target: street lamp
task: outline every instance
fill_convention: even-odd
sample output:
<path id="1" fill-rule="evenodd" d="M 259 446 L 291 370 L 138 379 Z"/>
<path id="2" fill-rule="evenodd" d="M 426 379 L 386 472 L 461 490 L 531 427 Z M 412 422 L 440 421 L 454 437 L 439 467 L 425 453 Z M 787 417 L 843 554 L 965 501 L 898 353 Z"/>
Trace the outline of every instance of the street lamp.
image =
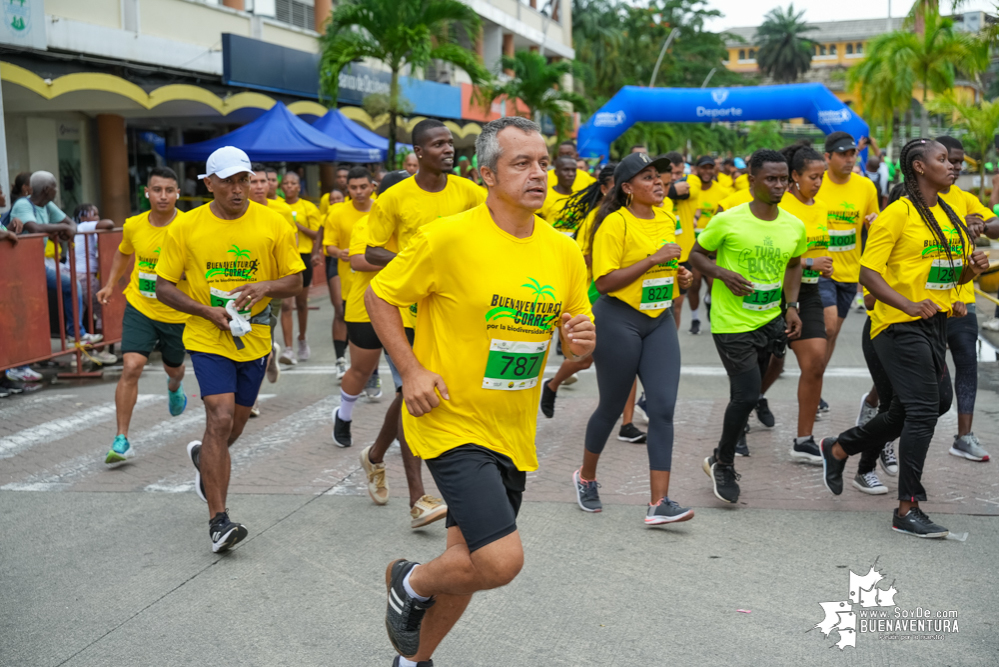
<path id="1" fill-rule="evenodd" d="M 649 86 L 650 88 L 654 87 L 654 83 L 663 58 L 669 46 L 678 32 L 680 28 L 673 28 L 665 41 L 658 58 L 653 72 L 651 77 Z"/>

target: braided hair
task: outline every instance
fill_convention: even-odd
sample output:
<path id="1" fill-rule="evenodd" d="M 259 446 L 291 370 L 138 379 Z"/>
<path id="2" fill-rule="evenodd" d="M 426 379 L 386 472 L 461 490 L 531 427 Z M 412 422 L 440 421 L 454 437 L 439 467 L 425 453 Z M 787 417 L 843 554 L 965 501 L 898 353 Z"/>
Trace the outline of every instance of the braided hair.
<path id="1" fill-rule="evenodd" d="M 782 148 L 779 152 L 785 157 L 791 171 L 802 174 L 808 163 L 815 161 L 824 162 L 824 157 L 810 146 L 812 145 L 807 140 L 803 140 Z"/>
<path id="2" fill-rule="evenodd" d="M 607 184 L 613 177 L 616 163 L 609 163 L 603 167 L 599 173 L 597 180 L 586 187 L 570 196 L 563 206 L 562 215 L 565 219 L 572 221 L 581 221 L 600 205 L 603 195 L 601 188 Z"/>
<path id="3" fill-rule="evenodd" d="M 954 259 L 949 241 L 931 211 L 918 186 L 914 162 L 923 159 L 927 148 L 933 143 L 938 143 L 924 139 L 914 139 L 906 144 L 901 150 L 900 159 L 900 167 L 904 179 L 903 184 L 906 195 L 916 209 L 924 223 L 928 226 L 940 244 L 945 250 L 952 269 Z M 965 245 L 965 236 L 970 240 L 971 236 L 965 224 L 947 203 L 943 199 L 938 197 L 938 203 L 958 233 L 961 243 L 962 262 L 966 263 L 965 260 L 967 253 Z"/>
<path id="4" fill-rule="evenodd" d="M 607 195 L 603 200 L 595 217 L 594 222 L 590 231 L 591 237 L 591 247 L 597 231 L 607 216 L 626 206 L 628 198 L 628 194 L 624 192 L 622 188 L 623 182 L 615 182 L 615 186 Z M 602 170 L 601 177 L 605 173 Z"/>

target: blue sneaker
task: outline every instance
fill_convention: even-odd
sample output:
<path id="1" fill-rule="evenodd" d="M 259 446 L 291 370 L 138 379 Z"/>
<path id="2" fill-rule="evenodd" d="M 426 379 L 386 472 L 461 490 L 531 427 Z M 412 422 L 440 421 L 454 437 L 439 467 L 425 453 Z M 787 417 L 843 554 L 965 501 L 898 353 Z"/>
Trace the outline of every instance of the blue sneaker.
<path id="1" fill-rule="evenodd" d="M 183 390 L 182 382 L 176 391 L 171 391 L 168 387 L 169 407 L 169 411 L 172 416 L 177 416 L 183 413 L 186 408 L 187 402 L 187 397 Z M 169 384 L 169 377 L 168 379 L 168 386 Z"/>
<path id="2" fill-rule="evenodd" d="M 124 462 L 127 459 L 134 457 L 134 449 L 130 444 L 125 435 L 118 434 L 115 439 L 112 446 L 107 455 L 105 461 L 106 464 L 113 467 Z"/>

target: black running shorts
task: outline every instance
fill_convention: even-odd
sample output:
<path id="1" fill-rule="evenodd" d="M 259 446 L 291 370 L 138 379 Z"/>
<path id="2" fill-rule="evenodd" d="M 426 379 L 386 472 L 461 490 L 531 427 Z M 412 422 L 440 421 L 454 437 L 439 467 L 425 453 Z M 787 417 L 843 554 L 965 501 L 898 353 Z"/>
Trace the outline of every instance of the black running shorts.
<path id="1" fill-rule="evenodd" d="M 773 353 L 783 357 L 786 341 L 784 317 L 777 317 L 753 331 L 731 333 L 711 333 L 720 357 L 729 377 L 735 377 L 760 366 L 760 356 Z"/>
<path id="2" fill-rule="evenodd" d="M 167 323 L 154 320 L 145 315 L 129 303 L 126 302 L 123 318 L 121 348 L 122 353 L 137 353 L 147 357 L 155 350 L 160 350 L 165 367 L 175 368 L 183 365 L 185 358 L 185 349 L 183 341 L 185 323 Z"/>
<path id="3" fill-rule="evenodd" d="M 471 553 L 512 533 L 517 530 L 516 521 L 526 484 L 526 472 L 517 470 L 509 457 L 475 444 L 465 444 L 425 461 L 448 508 L 446 527 L 458 526 Z"/>
<path id="4" fill-rule="evenodd" d="M 326 276 L 327 282 L 338 275 L 338 266 L 337 259 L 329 256 L 325 256 L 325 260 Z"/>
<path id="5" fill-rule="evenodd" d="M 371 322 L 353 322 L 347 321 L 346 324 L 348 335 L 348 339 L 350 343 L 362 349 L 369 350 L 381 349 L 382 345 L 377 335 Z"/>
<path id="6" fill-rule="evenodd" d="M 312 257 L 311 253 L 307 254 L 302 253 L 300 256 L 305 265 L 305 270 L 303 273 L 303 287 L 308 288 L 311 284 L 313 276 L 313 272 Z"/>
<path id="7" fill-rule="evenodd" d="M 802 329 L 800 337 L 794 340 L 823 339 L 827 338 L 824 315 L 824 308 L 818 285 L 814 284 L 802 284 L 799 293 L 799 306 L 798 313 L 802 323 Z M 787 313 L 782 301 L 782 313 Z"/>

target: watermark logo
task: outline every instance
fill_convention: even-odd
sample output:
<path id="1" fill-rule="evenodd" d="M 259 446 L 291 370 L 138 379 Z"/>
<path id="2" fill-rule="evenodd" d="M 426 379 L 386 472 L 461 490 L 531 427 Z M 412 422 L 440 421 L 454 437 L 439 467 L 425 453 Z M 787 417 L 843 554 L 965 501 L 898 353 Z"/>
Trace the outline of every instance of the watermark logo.
<path id="1" fill-rule="evenodd" d="M 722 105 L 727 99 L 729 95 L 729 91 L 725 89 L 718 89 L 710 91 L 712 98 L 717 105 Z"/>
<path id="2" fill-rule="evenodd" d="M 625 123 L 626 119 L 625 111 L 621 110 L 616 112 L 599 112 L 595 114 L 594 121 L 594 127 L 616 127 Z"/>
<path id="3" fill-rule="evenodd" d="M 818 113 L 818 120 L 820 124 L 835 125 L 849 121 L 851 117 L 851 113 L 849 109 L 845 108 L 832 110 L 820 110 Z"/>
<path id="4" fill-rule="evenodd" d="M 840 638 L 834 646 L 842 650 L 848 647 L 856 648 L 858 634 L 876 634 L 879 640 L 943 640 L 946 634 L 958 633 L 958 612 L 954 610 L 936 610 L 918 607 L 911 609 L 896 606 L 895 597 L 898 593 L 894 580 L 888 587 L 883 586 L 885 575 L 876 569 L 877 560 L 866 575 L 859 575 L 850 570 L 849 579 L 848 600 L 819 602 L 824 614 L 824 619 L 808 630 L 818 629 L 827 639 L 835 630 Z"/>

